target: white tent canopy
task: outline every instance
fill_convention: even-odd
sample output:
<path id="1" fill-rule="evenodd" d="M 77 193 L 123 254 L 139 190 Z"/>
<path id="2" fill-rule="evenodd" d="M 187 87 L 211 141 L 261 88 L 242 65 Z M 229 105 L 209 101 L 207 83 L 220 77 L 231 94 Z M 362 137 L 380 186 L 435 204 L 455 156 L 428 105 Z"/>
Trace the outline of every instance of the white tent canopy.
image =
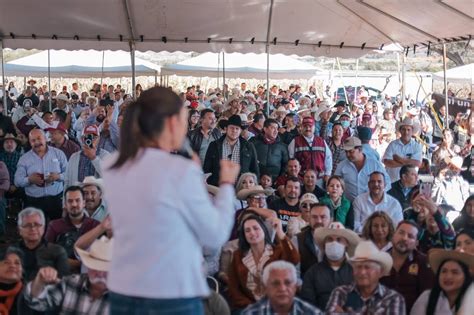
<path id="1" fill-rule="evenodd" d="M 79 78 L 102 77 L 102 72 L 104 77 L 128 77 L 131 73 L 131 64 L 130 53 L 122 51 L 104 51 L 104 52 L 89 50 L 90 51 L 81 50 L 77 51 L 51 50 L 50 53 L 51 77 L 70 77 Z M 11 61 L 5 64 L 5 76 L 43 77 L 48 75 L 48 51 L 43 51 L 38 53 Z M 156 76 L 159 72 L 160 66 L 136 57 L 135 60 L 136 65 L 135 67 L 137 76 Z"/>
<path id="2" fill-rule="evenodd" d="M 4 47 L 11 48 L 64 49 L 129 50 L 134 47 L 139 51 L 175 51 L 218 52 L 223 50 L 227 52 L 258 53 L 266 52 L 267 43 L 272 54 L 323 55 L 331 57 L 357 57 L 391 43 L 398 43 L 413 50 L 413 44 L 420 46 L 470 37 L 474 29 L 472 0 L 247 0 L 189 0 L 185 1 L 167 0 L 154 1 L 146 0 L 94 0 L 68 1 L 66 6 L 63 0 L 50 0 L 41 5 L 34 5 L 28 0 L 0 0 L 0 34 Z"/>
<path id="3" fill-rule="evenodd" d="M 162 67 L 162 75 L 194 76 L 195 77 L 215 77 L 222 73 L 223 62 L 222 54 L 219 59 L 218 53 L 210 53 L 208 52 L 181 62 L 175 64 Z M 224 55 L 225 63 L 225 77 L 252 79 L 266 79 L 267 65 L 267 58 L 266 54 L 258 54 L 250 53 L 248 54 L 234 53 Z M 312 65 L 284 55 L 279 54 L 277 55 L 270 55 L 269 60 L 269 74 L 272 79 L 308 79 L 316 75 L 320 70 Z"/>
<path id="4" fill-rule="evenodd" d="M 474 63 L 470 64 L 457 67 L 447 70 L 446 75 L 448 83 L 454 83 L 469 84 L 474 85 Z M 441 72 L 437 72 L 433 75 L 433 79 L 438 80 L 444 80 L 444 71 L 439 71 Z"/>

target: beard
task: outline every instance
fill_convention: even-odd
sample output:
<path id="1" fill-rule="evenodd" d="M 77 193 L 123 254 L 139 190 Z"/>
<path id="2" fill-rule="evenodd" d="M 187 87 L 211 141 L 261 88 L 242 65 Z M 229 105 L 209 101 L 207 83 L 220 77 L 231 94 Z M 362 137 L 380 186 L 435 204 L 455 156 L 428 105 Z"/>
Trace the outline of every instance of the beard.
<path id="1" fill-rule="evenodd" d="M 105 119 L 105 115 L 101 115 L 103 114 L 99 115 L 96 117 L 97 122 L 102 123 Z"/>

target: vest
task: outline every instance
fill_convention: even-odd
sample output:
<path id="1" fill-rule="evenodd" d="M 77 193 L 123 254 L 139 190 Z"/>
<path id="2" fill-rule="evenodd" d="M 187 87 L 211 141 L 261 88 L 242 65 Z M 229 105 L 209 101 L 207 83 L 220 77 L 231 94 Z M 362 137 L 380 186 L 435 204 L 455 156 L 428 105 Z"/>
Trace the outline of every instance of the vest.
<path id="1" fill-rule="evenodd" d="M 322 137 L 314 136 L 311 146 L 303 136 L 300 135 L 295 138 L 295 158 L 300 162 L 301 166 L 301 171 L 303 172 L 309 169 L 315 170 L 317 173 L 319 178 L 324 177 L 320 174 L 324 173 L 325 151 L 325 142 Z"/>

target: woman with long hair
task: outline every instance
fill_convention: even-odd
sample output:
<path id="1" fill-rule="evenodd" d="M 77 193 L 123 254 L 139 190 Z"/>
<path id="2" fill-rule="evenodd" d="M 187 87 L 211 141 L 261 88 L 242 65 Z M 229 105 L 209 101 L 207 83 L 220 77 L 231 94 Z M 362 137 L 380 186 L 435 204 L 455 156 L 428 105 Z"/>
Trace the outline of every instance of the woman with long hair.
<path id="1" fill-rule="evenodd" d="M 469 266 L 474 265 L 474 256 L 463 253 L 452 251 L 439 249 L 435 249 L 429 252 L 429 263 L 432 269 L 436 274 L 436 282 L 433 288 L 422 293 L 415 303 L 411 310 L 410 314 L 415 315 L 444 315 L 457 314 L 461 306 L 465 293 L 472 284 L 472 278 L 469 272 Z"/>
<path id="2" fill-rule="evenodd" d="M 454 143 L 454 139 L 452 131 L 450 129 L 446 129 L 442 131 L 442 140 L 437 149 L 433 153 L 432 159 L 432 163 L 435 168 L 434 174 L 437 174 L 439 170 L 443 169 L 450 163 L 451 159 L 459 154 L 460 148 Z"/>
<path id="3" fill-rule="evenodd" d="M 328 206 L 332 213 L 334 220 L 342 223 L 345 227 L 349 229 L 353 229 L 354 225 L 354 212 L 350 201 L 344 196 L 345 184 L 344 180 L 340 176 L 334 175 L 328 179 L 327 184 L 327 195 L 321 198 L 320 197 L 320 202 Z"/>
<path id="4" fill-rule="evenodd" d="M 231 267 L 229 271 L 229 282 L 228 291 L 231 307 L 235 313 L 239 311 L 261 299 L 265 294 L 262 279 L 262 274 L 264 267 L 273 261 L 280 260 L 286 260 L 296 265 L 299 261 L 299 255 L 297 250 L 283 231 L 281 220 L 273 217 L 272 226 L 276 232 L 276 239 L 274 243 L 271 236 L 262 220 L 259 216 L 251 215 L 245 218 L 241 223 L 239 230 L 239 249 L 234 252 Z"/>
<path id="5" fill-rule="evenodd" d="M 189 110 L 188 126 L 188 130 L 191 131 L 197 128 L 200 118 L 200 116 L 199 111 L 195 109 L 193 109 Z"/>
<path id="6" fill-rule="evenodd" d="M 474 231 L 474 195 L 470 195 L 465 202 L 464 206 L 461 211 L 459 216 L 453 221 L 453 226 L 456 232 L 462 229 Z"/>
<path id="7" fill-rule="evenodd" d="M 233 201 L 235 180 L 240 170 L 238 165 L 229 161 L 221 161 L 219 190 L 212 204 L 206 189 L 201 168 L 196 162 L 170 153 L 180 149 L 184 142 L 187 130 L 187 110 L 177 95 L 168 88 L 154 87 L 143 92 L 138 99 L 127 107 L 121 127 L 120 140 L 120 150 L 103 163 L 104 185 L 107 189 L 106 201 L 109 207 L 115 239 L 108 281 L 111 314 L 128 314 L 171 313 L 180 315 L 203 314 L 201 297 L 210 294 L 202 271 L 202 246 L 218 248 L 228 240 L 234 219 Z"/>
<path id="8" fill-rule="evenodd" d="M 395 229 L 392 218 L 385 212 L 381 211 L 377 211 L 372 213 L 366 221 L 363 228 L 362 233 L 363 238 L 367 240 L 371 240 L 379 249 L 383 251 L 387 251 L 391 249 L 392 245 L 391 240 L 394 233 Z"/>

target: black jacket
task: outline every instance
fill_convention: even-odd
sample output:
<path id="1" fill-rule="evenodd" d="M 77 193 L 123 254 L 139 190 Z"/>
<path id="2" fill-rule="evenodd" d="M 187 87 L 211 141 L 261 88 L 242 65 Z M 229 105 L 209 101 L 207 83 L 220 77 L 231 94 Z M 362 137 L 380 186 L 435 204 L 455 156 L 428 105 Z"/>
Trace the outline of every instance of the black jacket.
<path id="1" fill-rule="evenodd" d="M 398 200 L 402 208 L 402 210 L 404 210 L 410 207 L 410 201 L 414 192 L 417 190 L 418 186 L 413 187 L 407 195 L 406 198 L 403 192 L 403 188 L 400 179 L 392 184 L 391 188 L 388 192 L 388 194 Z"/>
<path id="2" fill-rule="evenodd" d="M 199 153 L 203 138 L 204 137 L 201 131 L 202 127 L 198 127 L 198 128 L 188 132 L 188 138 L 190 142 L 190 145 L 194 152 Z M 219 139 L 222 135 L 218 128 L 215 128 L 211 131 L 210 136 L 214 139 Z"/>
<path id="3" fill-rule="evenodd" d="M 204 173 L 212 173 L 212 174 L 207 181 L 210 185 L 219 185 L 220 161 L 222 159 L 223 143 L 226 137 L 225 135 L 215 141 L 211 142 L 207 151 L 203 166 Z M 257 156 L 254 146 L 243 138 L 241 137 L 239 138 L 240 144 L 240 174 L 248 172 L 251 172 L 257 175 L 257 178 L 259 178 L 259 171 L 258 167 Z"/>
<path id="4" fill-rule="evenodd" d="M 276 142 L 272 144 L 265 144 L 263 135 L 259 135 L 249 140 L 254 146 L 257 154 L 259 169 L 261 173 L 266 172 L 270 174 L 274 180 L 285 172 L 287 163 L 289 158 L 288 150 L 286 145 L 277 136 Z"/>

